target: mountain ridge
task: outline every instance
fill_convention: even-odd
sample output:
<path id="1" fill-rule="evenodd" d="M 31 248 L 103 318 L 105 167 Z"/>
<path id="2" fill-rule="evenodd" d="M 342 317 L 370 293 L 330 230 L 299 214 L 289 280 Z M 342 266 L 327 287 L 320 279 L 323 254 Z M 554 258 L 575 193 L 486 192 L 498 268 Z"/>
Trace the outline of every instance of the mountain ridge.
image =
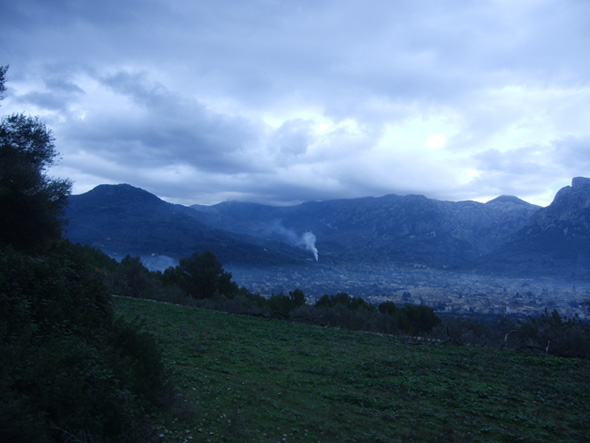
<path id="1" fill-rule="evenodd" d="M 261 267 L 272 265 L 304 265 L 313 261 L 312 248 L 318 248 L 320 264 L 337 266 L 345 264 L 417 266 L 496 274 L 556 275 L 569 278 L 587 278 L 590 264 L 590 179 L 575 176 L 571 184 L 558 191 L 551 205 L 542 208 L 513 196 L 502 195 L 485 203 L 470 201 L 453 202 L 430 199 L 421 195 L 394 195 L 302 203 L 294 206 L 269 206 L 256 203 L 224 202 L 210 206 L 194 205 L 190 207 L 165 202 L 154 195 L 130 185 L 101 185 L 87 193 L 71 197 L 66 216 L 70 219 L 67 234 L 73 241 L 88 243 L 112 254 L 162 254 L 177 258 L 208 248 L 225 263 Z M 309 244 L 310 233 L 318 243 Z"/>
<path id="2" fill-rule="evenodd" d="M 127 254 L 145 257 L 152 256 L 170 257 L 173 261 L 203 250 L 213 250 L 221 260 L 237 263 L 248 263 L 255 260 L 265 264 L 278 263 L 289 263 L 300 251 L 280 244 L 242 237 L 210 227 L 200 222 L 194 217 L 194 210 L 187 207 L 166 202 L 146 191 L 127 184 L 118 185 L 100 185 L 84 194 L 70 196 L 65 215 L 68 222 L 65 233 L 66 237 L 75 242 L 95 247 L 116 258 L 122 258 Z"/>

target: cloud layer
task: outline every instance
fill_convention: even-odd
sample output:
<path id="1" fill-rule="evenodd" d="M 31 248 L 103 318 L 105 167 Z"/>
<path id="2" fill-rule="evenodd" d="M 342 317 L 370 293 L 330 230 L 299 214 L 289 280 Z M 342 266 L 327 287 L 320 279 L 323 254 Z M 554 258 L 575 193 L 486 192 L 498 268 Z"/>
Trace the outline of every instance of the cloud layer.
<path id="1" fill-rule="evenodd" d="M 98 184 L 128 182 L 174 202 L 210 204 L 231 199 L 280 204 L 391 193 L 417 193 L 448 200 L 476 199 L 484 201 L 500 194 L 514 194 L 535 203 L 548 204 L 556 191 L 578 175 L 590 176 L 590 60 L 586 54 L 590 43 L 590 2 L 576 0 L 508 1 L 328 1 L 324 2 L 269 0 L 207 2 L 154 0 L 115 2 L 21 0 L 4 5 L 0 21 L 0 65 L 9 63 L 7 99 L 2 102 L 2 113 L 23 112 L 40 115 L 53 130 L 63 159 L 53 173 L 75 180 L 74 192 L 83 192 Z"/>

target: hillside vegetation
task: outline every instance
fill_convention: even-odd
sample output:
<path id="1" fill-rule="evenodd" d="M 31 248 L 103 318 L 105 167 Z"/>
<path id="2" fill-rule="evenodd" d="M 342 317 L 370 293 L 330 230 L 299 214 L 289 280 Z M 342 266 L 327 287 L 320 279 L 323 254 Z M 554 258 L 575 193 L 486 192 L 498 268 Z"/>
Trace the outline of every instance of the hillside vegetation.
<path id="1" fill-rule="evenodd" d="M 115 318 L 110 293 L 104 283 L 104 272 L 115 264 L 104 255 L 62 239 L 63 211 L 71 184 L 68 180 L 50 178 L 46 173 L 57 155 L 51 131 L 38 118 L 15 114 L 0 119 L 0 356 L 0 442 L 120 442 L 143 441 L 151 431 L 148 418 L 151 411 L 163 407 L 172 392 L 168 387 L 159 349 L 151 336 L 139 330 L 137 325 Z M 5 90 L 4 77 L 7 67 L 0 66 L 0 95 Z"/>
<path id="2" fill-rule="evenodd" d="M 130 298 L 116 298 L 115 311 L 127 319 L 138 317 L 155 336 L 163 351 L 164 362 L 179 390 L 177 400 L 172 410 L 155 417 L 154 439 L 163 441 L 402 441 L 589 441 L 590 433 L 587 417 L 590 413 L 590 361 L 521 354 L 493 349 L 464 347 L 447 344 L 409 344 L 395 337 L 244 316 Z"/>

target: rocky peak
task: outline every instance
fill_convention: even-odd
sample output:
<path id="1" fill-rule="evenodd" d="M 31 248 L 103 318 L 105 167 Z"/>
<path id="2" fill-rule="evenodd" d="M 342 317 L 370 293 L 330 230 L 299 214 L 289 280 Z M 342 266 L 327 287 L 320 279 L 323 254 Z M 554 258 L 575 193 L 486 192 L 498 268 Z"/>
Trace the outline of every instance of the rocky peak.
<path id="1" fill-rule="evenodd" d="M 589 191 L 590 191 L 590 178 L 580 177 L 576 177 L 572 179 L 572 188 L 581 189 L 583 188 Z"/>
<path id="2" fill-rule="evenodd" d="M 590 239 L 590 179 L 582 177 L 577 177 L 572 180 L 572 185 L 564 187 L 557 192 L 553 201 L 549 206 L 538 211 L 535 215 L 530 226 L 527 230 L 527 234 L 546 235 L 541 233 L 556 235 L 563 239 L 567 238 L 571 239 L 576 238 L 578 242 L 582 239 Z"/>
<path id="3" fill-rule="evenodd" d="M 558 216 L 561 218 L 568 217 L 574 213 L 578 216 L 577 211 L 590 208 L 590 178 L 577 177 L 572 180 L 572 186 L 567 186 L 559 190 L 550 206 L 546 208 L 547 215 L 552 216 Z"/>

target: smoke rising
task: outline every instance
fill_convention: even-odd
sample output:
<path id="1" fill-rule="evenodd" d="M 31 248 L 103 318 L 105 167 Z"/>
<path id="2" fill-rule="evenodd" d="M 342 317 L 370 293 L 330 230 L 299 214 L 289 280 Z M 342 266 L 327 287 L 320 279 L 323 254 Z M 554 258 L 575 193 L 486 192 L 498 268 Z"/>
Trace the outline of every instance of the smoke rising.
<path id="1" fill-rule="evenodd" d="M 302 239 L 305 244 L 305 248 L 311 252 L 314 256 L 315 260 L 318 261 L 318 251 L 316 247 L 315 248 L 316 237 L 313 233 L 308 231 L 309 232 L 305 232 L 302 236 Z"/>
<path id="2" fill-rule="evenodd" d="M 299 237 L 294 230 L 286 227 L 282 224 L 281 220 L 277 220 L 272 223 L 272 227 L 275 232 L 286 238 L 291 245 L 302 248 L 311 252 L 317 262 L 319 259 L 318 250 L 315 245 L 316 241 L 316 236 L 310 231 L 305 232 Z"/>

